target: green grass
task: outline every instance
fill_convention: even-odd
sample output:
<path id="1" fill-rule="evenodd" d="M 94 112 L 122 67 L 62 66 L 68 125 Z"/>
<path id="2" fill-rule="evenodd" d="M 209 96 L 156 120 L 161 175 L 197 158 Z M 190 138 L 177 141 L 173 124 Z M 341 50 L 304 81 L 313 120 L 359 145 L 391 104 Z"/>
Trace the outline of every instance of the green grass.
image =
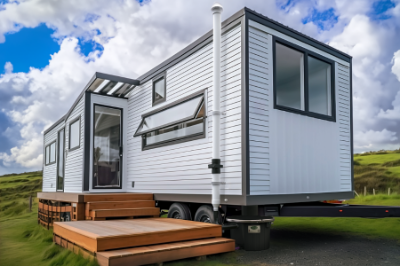
<path id="1" fill-rule="evenodd" d="M 347 235 L 353 235 L 374 238 L 386 238 L 396 240 L 400 242 L 400 218 L 385 218 L 379 219 L 357 218 L 321 218 L 315 217 L 311 218 L 301 217 L 275 217 L 275 221 L 273 227 L 275 229 L 283 229 L 287 230 L 320 233 L 325 233 Z M 372 195 L 362 196 L 346 201 L 349 204 L 370 205 L 393 206 L 400 206 L 400 195 L 396 194 L 388 195 L 380 194 L 378 195 Z"/>
<path id="2" fill-rule="evenodd" d="M 350 200 L 348 200 L 345 202 L 349 204 L 362 205 L 370 205 L 391 206 L 400 206 L 400 194 L 393 194 L 389 195 L 383 194 L 377 194 L 379 195 L 374 195 L 360 196 Z"/>
<path id="3" fill-rule="evenodd" d="M 371 152 L 363 154 L 356 154 L 354 157 L 354 188 L 359 194 L 363 193 L 365 186 L 370 195 L 375 188 L 376 193 L 387 193 L 389 187 L 394 192 L 400 193 L 400 153 L 399 149 L 394 151 L 387 151 Z"/>
<path id="4" fill-rule="evenodd" d="M 284 229 L 294 231 L 301 231 L 328 234 L 352 235 L 375 238 L 386 238 L 400 241 L 400 218 L 369 219 L 365 218 L 308 218 L 302 217 L 298 218 L 280 217 L 276 217 L 272 229 Z"/>
<path id="5" fill-rule="evenodd" d="M 18 175 L 0 176 L 0 242 L 0 265 L 27 265 L 31 266 L 40 265 L 48 266 L 63 265 L 97 265 L 97 263 L 92 261 L 87 260 L 82 257 L 60 247 L 52 243 L 52 230 L 48 230 L 37 224 L 37 206 L 36 193 L 41 190 L 42 177 L 41 172 L 34 172 Z M 34 203 L 32 207 L 32 212 L 28 212 L 28 199 L 31 194 L 34 198 Z"/>
<path id="6" fill-rule="evenodd" d="M 354 158 L 354 160 L 359 161 L 362 165 L 377 164 L 382 164 L 391 161 L 395 161 L 400 159 L 400 153 L 389 152 L 386 154 L 381 154 L 361 155 L 356 155 Z"/>

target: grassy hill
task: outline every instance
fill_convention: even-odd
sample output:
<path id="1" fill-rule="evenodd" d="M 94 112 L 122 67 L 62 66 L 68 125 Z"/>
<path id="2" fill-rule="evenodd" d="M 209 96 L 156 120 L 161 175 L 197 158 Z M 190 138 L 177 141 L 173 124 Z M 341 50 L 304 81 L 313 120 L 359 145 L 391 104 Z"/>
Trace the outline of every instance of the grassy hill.
<path id="1" fill-rule="evenodd" d="M 98 265 L 94 262 L 88 261 L 77 255 L 52 243 L 52 230 L 47 230 L 38 225 L 37 220 L 37 204 L 36 193 L 42 189 L 42 172 L 29 172 L 31 173 L 16 174 L 0 176 L 0 261 L 0 265 L 27 265 L 31 266 L 38 265 L 50 266 L 61 265 Z M 33 201 L 32 212 L 29 212 L 29 196 L 33 196 Z"/>
<path id="2" fill-rule="evenodd" d="M 15 174 L 0 176 L 0 217 L 5 216 L 15 215 L 19 214 L 28 208 L 28 200 L 29 196 L 36 197 L 36 193 L 41 190 L 42 184 L 42 172 L 38 171 L 39 172 L 32 172 L 20 174 Z"/>
<path id="3" fill-rule="evenodd" d="M 369 194 L 372 194 L 372 189 L 375 189 L 376 193 L 387 193 L 389 187 L 394 192 L 400 193 L 400 149 L 393 151 L 385 151 L 371 152 L 360 154 L 354 154 L 354 187 L 358 194 L 363 193 L 365 186 Z"/>

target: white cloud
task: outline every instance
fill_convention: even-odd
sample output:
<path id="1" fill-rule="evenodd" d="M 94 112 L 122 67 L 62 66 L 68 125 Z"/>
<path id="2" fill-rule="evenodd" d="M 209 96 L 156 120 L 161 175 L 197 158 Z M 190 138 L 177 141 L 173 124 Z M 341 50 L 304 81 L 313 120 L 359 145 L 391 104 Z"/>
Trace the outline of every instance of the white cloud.
<path id="1" fill-rule="evenodd" d="M 6 62 L 4 67 L 5 73 L 10 74 L 8 73 L 12 73 L 13 69 L 13 64 L 12 66 L 11 62 Z"/>
<path id="2" fill-rule="evenodd" d="M 393 64 L 392 69 L 391 69 L 393 73 L 394 74 L 396 75 L 398 80 L 400 81 L 400 50 L 399 50 L 395 52 L 393 58 L 393 62 L 392 60 Z"/>
<path id="3" fill-rule="evenodd" d="M 383 110 L 381 109 L 379 112 L 378 117 L 383 119 L 390 120 L 395 120 L 400 121 L 400 87 L 399 85 L 398 90 L 396 96 L 393 101 L 392 104 L 393 109 Z M 400 50 L 398 50 L 398 51 L 394 53 L 393 60 L 393 65 L 391 69 L 393 74 L 396 75 L 398 80 L 400 81 Z"/>
<path id="4" fill-rule="evenodd" d="M 355 152 L 362 152 L 381 149 L 397 149 L 399 145 L 398 143 L 387 143 L 390 142 L 398 141 L 398 137 L 396 136 L 396 132 L 392 132 L 387 130 L 386 128 L 381 131 L 377 131 L 369 130 L 365 132 L 356 132 L 354 135 L 354 139 L 357 139 L 357 142 L 355 144 Z"/>

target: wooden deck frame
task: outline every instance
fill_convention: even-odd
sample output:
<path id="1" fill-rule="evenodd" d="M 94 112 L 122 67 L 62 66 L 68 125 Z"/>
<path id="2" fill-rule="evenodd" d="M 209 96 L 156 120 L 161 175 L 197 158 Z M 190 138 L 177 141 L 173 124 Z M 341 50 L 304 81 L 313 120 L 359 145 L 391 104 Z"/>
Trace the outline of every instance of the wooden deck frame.
<path id="1" fill-rule="evenodd" d="M 76 254 L 81 255 L 86 259 L 97 260 L 100 266 L 115 266 L 132 265 L 130 266 L 158 263 L 194 257 L 198 257 L 222 253 L 234 251 L 235 249 L 235 240 L 224 238 L 214 238 L 208 239 L 192 240 L 181 242 L 138 247 L 107 251 L 97 252 L 91 252 L 68 240 L 54 234 L 53 239 L 54 243 L 64 248 L 68 249 Z"/>
<path id="2" fill-rule="evenodd" d="M 174 219 L 162 218 L 147 218 L 143 219 L 122 220 L 104 221 L 80 221 L 68 223 L 54 223 L 54 234 L 71 242 L 75 243 L 89 251 L 94 252 L 123 248 L 134 247 L 173 242 L 218 237 L 222 237 L 222 231 L 220 225 Z"/>
<path id="3" fill-rule="evenodd" d="M 159 217 L 159 208 L 156 208 L 153 194 L 149 193 L 76 193 L 54 192 L 38 192 L 37 196 L 39 200 L 38 209 L 38 223 L 44 226 L 48 229 L 52 226 L 54 221 L 61 221 L 61 212 L 70 212 L 71 221 L 92 220 L 104 220 L 118 217 L 123 218 L 146 217 Z M 64 203 L 68 203 L 72 206 L 63 207 Z"/>

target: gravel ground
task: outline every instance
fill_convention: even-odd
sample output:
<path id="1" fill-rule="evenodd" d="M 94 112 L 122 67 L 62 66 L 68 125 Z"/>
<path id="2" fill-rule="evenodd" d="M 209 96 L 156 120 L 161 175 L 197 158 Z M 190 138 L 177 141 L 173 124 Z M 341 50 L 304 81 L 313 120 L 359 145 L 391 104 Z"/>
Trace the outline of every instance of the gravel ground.
<path id="1" fill-rule="evenodd" d="M 277 265 L 377 265 L 400 265 L 400 243 L 396 241 L 384 239 L 371 239 L 344 235 L 317 234 L 315 233 L 271 229 L 271 246 L 269 250 L 252 252 L 241 250 L 235 252 L 236 262 L 242 264 L 262 266 Z"/>

